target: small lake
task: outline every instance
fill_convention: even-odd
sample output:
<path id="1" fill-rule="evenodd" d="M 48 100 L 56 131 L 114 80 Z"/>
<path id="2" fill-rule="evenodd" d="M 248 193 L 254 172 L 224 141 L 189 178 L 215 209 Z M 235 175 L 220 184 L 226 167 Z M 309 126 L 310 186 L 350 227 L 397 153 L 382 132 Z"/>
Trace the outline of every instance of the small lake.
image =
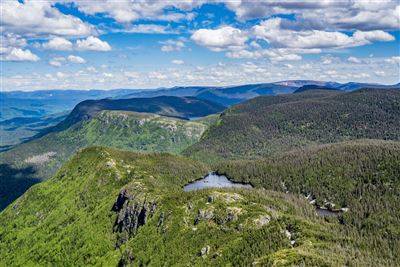
<path id="1" fill-rule="evenodd" d="M 185 185 L 183 189 L 187 192 L 197 190 L 209 188 L 253 188 L 252 185 L 248 184 L 234 182 L 228 179 L 226 176 L 217 174 L 212 172 L 208 174 L 208 175 L 201 179 Z"/>
<path id="2" fill-rule="evenodd" d="M 342 212 L 344 211 L 333 211 L 326 209 L 316 207 L 318 208 L 316 208 L 317 214 L 321 217 L 330 217 L 334 216 L 336 217 L 344 213 Z"/>

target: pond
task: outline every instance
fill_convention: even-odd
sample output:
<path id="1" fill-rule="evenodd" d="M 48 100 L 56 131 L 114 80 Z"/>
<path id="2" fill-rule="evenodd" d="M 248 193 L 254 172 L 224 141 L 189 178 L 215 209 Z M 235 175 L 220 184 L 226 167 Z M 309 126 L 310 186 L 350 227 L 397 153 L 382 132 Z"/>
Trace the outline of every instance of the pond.
<path id="1" fill-rule="evenodd" d="M 336 217 L 344 213 L 342 212 L 344 211 L 339 210 L 335 211 L 337 210 L 333 211 L 325 208 L 321 208 L 317 207 L 316 209 L 317 213 L 320 217 L 329 217 L 334 216 Z"/>
<path id="2" fill-rule="evenodd" d="M 208 174 L 208 175 L 201 179 L 185 185 L 183 189 L 187 192 L 197 190 L 209 188 L 253 188 L 252 185 L 248 184 L 240 183 L 231 181 L 227 177 L 223 175 L 219 175 L 213 172 L 212 172 Z"/>

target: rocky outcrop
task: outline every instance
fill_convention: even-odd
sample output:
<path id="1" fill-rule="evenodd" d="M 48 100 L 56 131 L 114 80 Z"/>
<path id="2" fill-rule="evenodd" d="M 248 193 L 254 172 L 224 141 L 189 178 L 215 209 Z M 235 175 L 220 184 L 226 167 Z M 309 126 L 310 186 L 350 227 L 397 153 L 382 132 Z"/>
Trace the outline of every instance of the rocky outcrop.
<path id="1" fill-rule="evenodd" d="M 123 254 L 117 266 L 120 267 L 128 266 L 132 264 L 135 258 L 131 250 L 128 248 Z"/>
<path id="2" fill-rule="evenodd" d="M 196 218 L 193 225 L 197 225 L 200 221 L 212 221 L 217 224 L 221 225 L 238 220 L 238 216 L 242 213 L 242 209 L 235 207 L 227 207 L 224 212 L 216 214 L 213 209 L 214 208 L 205 209 L 207 210 L 201 209 L 199 210 Z"/>
<path id="3" fill-rule="evenodd" d="M 116 220 L 114 224 L 114 232 L 118 233 L 118 236 L 116 246 L 118 247 L 120 246 L 136 234 L 139 228 L 147 223 L 148 219 L 155 213 L 157 206 L 155 201 L 146 199 L 146 197 L 139 195 L 131 194 L 128 190 L 124 189 L 119 194 L 116 201 L 113 206 L 112 210 L 118 214 Z"/>
<path id="4" fill-rule="evenodd" d="M 214 218 L 214 214 L 213 210 L 209 209 L 210 210 L 200 210 L 199 209 L 198 214 L 194 222 L 194 225 L 198 224 L 199 222 L 203 220 L 203 221 L 210 220 Z"/>

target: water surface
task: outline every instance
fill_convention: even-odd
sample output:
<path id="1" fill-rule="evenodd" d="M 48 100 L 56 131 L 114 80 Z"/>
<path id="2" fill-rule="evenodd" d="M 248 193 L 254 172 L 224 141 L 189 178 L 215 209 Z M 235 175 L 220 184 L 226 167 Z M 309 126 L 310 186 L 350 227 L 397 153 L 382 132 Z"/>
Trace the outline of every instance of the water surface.
<path id="1" fill-rule="evenodd" d="M 223 175 L 219 175 L 215 173 L 209 173 L 208 175 L 201 179 L 188 184 L 183 187 L 184 191 L 191 191 L 203 189 L 208 188 L 233 188 L 231 187 L 238 188 L 251 188 L 253 187 L 249 184 L 239 183 L 231 181 L 225 176 Z"/>
<path id="2" fill-rule="evenodd" d="M 319 208 L 317 206 L 316 210 L 318 215 L 322 217 L 329 217 L 334 216 L 336 217 L 344 213 L 342 212 L 344 211 L 332 211 L 327 209 Z"/>

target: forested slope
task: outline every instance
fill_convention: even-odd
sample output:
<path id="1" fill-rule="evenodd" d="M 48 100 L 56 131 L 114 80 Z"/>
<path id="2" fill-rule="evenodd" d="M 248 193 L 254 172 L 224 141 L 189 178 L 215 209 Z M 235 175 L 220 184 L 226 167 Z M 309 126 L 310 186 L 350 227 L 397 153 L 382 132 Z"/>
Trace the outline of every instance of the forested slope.
<path id="1" fill-rule="evenodd" d="M 396 255 L 376 254 L 371 245 L 354 234 L 355 230 L 340 224 L 337 220 L 327 221 L 317 216 L 313 207 L 302 197 L 259 189 L 246 189 L 238 190 L 218 189 L 184 192 L 182 186 L 208 172 L 209 167 L 185 158 L 163 154 L 138 154 L 94 147 L 82 151 L 61 168 L 52 179 L 34 186 L 19 199 L 0 214 L 0 264 L 18 266 L 38 265 L 83 266 L 95 265 L 114 266 L 227 266 L 381 266 L 394 264 Z M 388 249 L 380 247 L 375 249 Z"/>
<path id="2" fill-rule="evenodd" d="M 259 97 L 232 107 L 225 111 L 217 122 L 209 128 L 198 143 L 187 149 L 184 154 L 192 157 L 210 162 L 226 159 L 251 159 L 260 158 L 295 149 L 312 145 L 367 138 L 373 139 L 394 140 L 400 140 L 400 89 L 363 89 L 357 91 L 346 93 L 328 90 L 311 90 L 290 95 Z"/>

